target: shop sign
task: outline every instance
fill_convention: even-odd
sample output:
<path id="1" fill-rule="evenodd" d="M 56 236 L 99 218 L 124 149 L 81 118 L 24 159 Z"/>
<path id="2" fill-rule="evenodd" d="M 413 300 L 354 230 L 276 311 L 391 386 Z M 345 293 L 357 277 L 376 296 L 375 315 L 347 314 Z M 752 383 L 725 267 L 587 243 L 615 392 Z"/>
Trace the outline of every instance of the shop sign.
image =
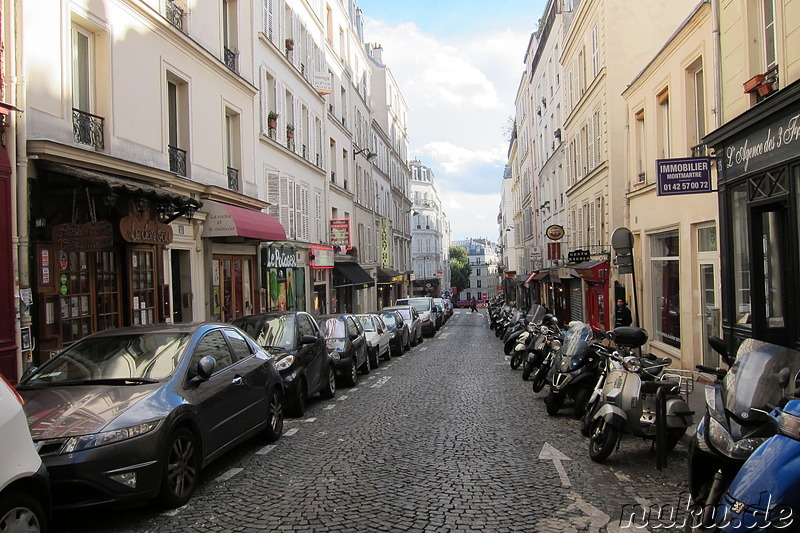
<path id="1" fill-rule="evenodd" d="M 324 95 L 331 94 L 332 90 L 333 82 L 331 73 L 322 73 L 318 72 L 314 73 L 313 86 L 320 95 Z"/>
<path id="2" fill-rule="evenodd" d="M 311 260 L 311 266 L 314 268 L 333 268 L 334 264 L 334 252 L 332 248 L 326 247 L 312 246 L 311 251 L 313 257 Z"/>
<path id="3" fill-rule="evenodd" d="M 704 193 L 712 192 L 711 181 L 711 160 L 707 157 L 664 159 L 656 160 L 657 196 L 663 196 Z"/>
<path id="4" fill-rule="evenodd" d="M 346 248 L 351 246 L 350 219 L 346 218 L 344 219 L 330 219 L 330 233 L 331 245 Z"/>
<path id="5" fill-rule="evenodd" d="M 382 217 L 380 223 L 381 254 L 381 268 L 388 269 L 391 265 L 391 220 L 387 217 Z"/>
<path id="6" fill-rule="evenodd" d="M 557 243 L 547 243 L 548 251 L 548 259 L 552 261 L 561 260 L 561 242 Z"/>
<path id="7" fill-rule="evenodd" d="M 533 246 L 530 253 L 530 259 L 533 260 L 541 260 L 542 258 L 542 248 L 538 246 Z"/>
<path id="8" fill-rule="evenodd" d="M 546 230 L 546 235 L 549 239 L 554 240 L 558 240 L 564 237 L 565 233 L 564 228 L 560 225 L 550 225 Z"/>
<path id="9" fill-rule="evenodd" d="M 795 114 L 789 117 L 784 117 L 768 126 L 762 128 L 730 145 L 725 147 L 724 153 L 719 156 L 724 169 L 726 179 L 732 179 L 746 173 L 762 170 L 796 157 L 800 143 L 800 114 Z"/>
<path id="10" fill-rule="evenodd" d="M 61 224 L 55 227 L 55 239 L 58 243 L 59 249 L 63 252 L 86 252 L 101 251 L 109 248 L 113 246 L 113 228 L 110 222 L 104 221 L 79 224 L 73 223 L 67 223 Z"/>
<path id="11" fill-rule="evenodd" d="M 573 263 L 579 263 L 589 261 L 591 258 L 589 250 L 578 249 L 568 253 L 568 262 Z"/>
<path id="12" fill-rule="evenodd" d="M 173 231 L 171 226 L 157 221 L 141 219 L 136 217 L 124 217 L 120 222 L 120 230 L 123 238 L 128 242 L 142 244 L 146 244 L 167 245 L 173 242 Z"/>
<path id="13" fill-rule="evenodd" d="M 283 248 L 268 247 L 264 249 L 262 253 L 262 265 L 268 268 L 297 268 L 297 255 L 293 248 L 289 251 L 287 251 Z"/>

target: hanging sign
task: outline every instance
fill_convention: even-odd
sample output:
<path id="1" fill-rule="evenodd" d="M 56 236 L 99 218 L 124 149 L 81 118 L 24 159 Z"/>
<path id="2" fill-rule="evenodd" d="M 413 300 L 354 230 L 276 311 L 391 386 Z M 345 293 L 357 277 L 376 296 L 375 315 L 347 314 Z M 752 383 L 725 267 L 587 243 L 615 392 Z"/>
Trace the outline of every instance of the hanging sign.
<path id="1" fill-rule="evenodd" d="M 120 230 L 123 238 L 128 242 L 146 244 L 157 244 L 166 245 L 173 242 L 173 231 L 171 226 L 154 220 L 148 220 L 130 216 L 121 218 L 120 225 Z"/>
<path id="2" fill-rule="evenodd" d="M 339 246 L 345 248 L 351 246 L 350 229 L 350 218 L 345 218 L 343 219 L 330 219 L 330 244 L 334 246 Z"/>
<path id="3" fill-rule="evenodd" d="M 313 257 L 310 261 L 312 268 L 334 268 L 334 252 L 332 248 L 328 247 L 312 246 L 311 251 Z"/>
<path id="4" fill-rule="evenodd" d="M 86 252 L 101 251 L 109 248 L 113 246 L 113 228 L 110 222 L 105 221 L 91 222 L 81 224 L 71 223 L 58 224 L 54 229 L 54 240 L 57 241 L 59 249 L 63 252 Z"/>
<path id="5" fill-rule="evenodd" d="M 387 217 L 382 217 L 380 223 L 381 261 L 380 259 L 381 268 L 387 269 L 391 267 L 391 220 Z"/>
<path id="6" fill-rule="evenodd" d="M 696 158 L 664 159 L 656 160 L 657 192 L 658 196 L 704 193 L 712 192 L 711 181 L 711 159 L 707 157 L 700 157 Z"/>
<path id="7" fill-rule="evenodd" d="M 564 237 L 565 234 L 564 229 L 561 225 L 550 225 L 546 230 L 546 236 L 551 240 L 558 240 Z"/>
<path id="8" fill-rule="evenodd" d="M 267 268 L 297 268 L 297 255 L 293 248 L 287 251 L 283 248 L 270 247 L 262 249 L 262 265 Z"/>

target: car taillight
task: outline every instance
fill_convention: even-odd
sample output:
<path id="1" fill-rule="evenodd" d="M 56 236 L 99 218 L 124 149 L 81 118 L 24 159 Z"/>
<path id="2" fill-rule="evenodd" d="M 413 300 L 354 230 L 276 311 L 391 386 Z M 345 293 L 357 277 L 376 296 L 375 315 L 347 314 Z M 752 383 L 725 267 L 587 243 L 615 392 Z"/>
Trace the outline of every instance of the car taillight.
<path id="1" fill-rule="evenodd" d="M 24 401 L 17 391 L 5 377 L 1 374 L 0 373 L 0 378 L 8 387 L 13 393 L 20 404 L 22 406 L 24 406 Z"/>

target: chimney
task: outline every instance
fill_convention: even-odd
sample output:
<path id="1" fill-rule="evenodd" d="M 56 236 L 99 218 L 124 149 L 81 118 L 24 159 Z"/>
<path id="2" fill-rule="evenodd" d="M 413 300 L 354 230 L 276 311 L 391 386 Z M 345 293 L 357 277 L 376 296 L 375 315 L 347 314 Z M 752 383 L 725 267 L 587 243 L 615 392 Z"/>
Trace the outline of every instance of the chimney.
<path id="1" fill-rule="evenodd" d="M 382 46 L 378 44 L 375 44 L 372 49 L 372 56 L 375 61 L 381 64 L 383 64 L 382 57 Z"/>

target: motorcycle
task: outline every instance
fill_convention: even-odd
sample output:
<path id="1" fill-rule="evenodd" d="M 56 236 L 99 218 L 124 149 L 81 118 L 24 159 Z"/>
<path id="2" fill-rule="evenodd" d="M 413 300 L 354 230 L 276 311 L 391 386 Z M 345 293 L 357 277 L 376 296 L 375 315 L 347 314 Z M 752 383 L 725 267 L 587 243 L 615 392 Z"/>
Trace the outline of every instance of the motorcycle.
<path id="1" fill-rule="evenodd" d="M 643 346 L 647 340 L 647 333 L 644 329 L 633 327 L 620 327 L 605 336 L 614 340 L 621 349 L 600 354 L 606 363 L 599 365 L 601 377 L 605 373 L 600 394 L 589 399 L 598 402 L 591 408 L 589 438 L 589 456 L 595 462 L 603 462 L 611 453 L 623 433 L 655 441 L 657 450 L 666 452 L 674 447 L 692 423 L 692 413 L 686 401 L 693 382 L 691 371 L 665 370 L 671 363 L 670 357 L 659 358 L 651 354 L 640 358 L 630 354 L 631 350 Z M 620 366 L 613 368 L 611 361 Z"/>
<path id="2" fill-rule="evenodd" d="M 769 416 L 776 433 L 749 456 L 731 483 L 715 512 L 715 526 L 722 532 L 781 530 L 789 531 L 790 526 L 798 527 L 796 521 L 800 512 L 800 464 L 797 460 L 800 455 L 800 400 L 792 399 L 781 409 L 774 409 Z M 795 398 L 800 397 L 800 372 L 794 378 Z M 790 373 L 787 369 L 781 376 L 781 388 L 785 388 L 790 378 Z"/>
<path id="3" fill-rule="evenodd" d="M 525 328 L 519 331 L 518 335 L 512 335 L 506 345 L 507 348 L 509 343 L 513 341 L 513 345 L 510 363 L 512 369 L 518 368 L 524 359 L 528 348 L 528 344 L 533 342 L 535 338 L 546 310 L 543 306 L 535 305 L 530 309 L 530 317 L 527 321 Z"/>
<path id="4" fill-rule="evenodd" d="M 517 344 L 517 339 L 523 332 L 527 330 L 527 326 L 529 322 L 527 315 L 524 311 L 520 311 L 515 314 L 516 320 L 506 328 L 506 331 L 502 338 L 504 345 L 504 353 L 508 356 Z M 512 368 L 516 368 L 513 365 Z"/>
<path id="5" fill-rule="evenodd" d="M 691 529 L 713 526 L 715 509 L 726 490 L 752 452 L 776 432 L 768 412 L 786 402 L 785 392 L 779 385 L 781 372 L 786 373 L 785 368 L 795 375 L 800 369 L 800 351 L 753 339 L 745 339 L 740 345 L 734 361 L 727 355 L 722 339 L 710 338 L 711 346 L 722 355 L 724 361 L 731 365 L 728 371 L 698 365 L 696 369 L 716 375 L 717 383 L 705 387 L 706 407 L 704 417 L 698 425 L 689 449 L 689 488 L 693 503 L 700 505 L 700 512 L 692 515 Z"/>
<path id="6" fill-rule="evenodd" d="M 569 324 L 568 330 L 564 333 L 563 342 L 553 361 L 547 377 L 549 388 L 546 405 L 548 415 L 555 416 L 562 406 L 567 397 L 573 398 L 576 418 L 582 417 L 597 378 L 599 360 L 594 349 L 591 348 L 593 333 L 592 329 L 586 323 L 574 321 Z"/>
<path id="7" fill-rule="evenodd" d="M 533 392 L 540 392 L 547 382 L 547 377 L 557 354 L 562 345 L 563 333 L 559 327 L 557 318 L 548 314 L 544 318 L 539 329 L 539 333 L 528 353 L 523 372 L 523 380 L 533 374 L 532 386 Z"/>

